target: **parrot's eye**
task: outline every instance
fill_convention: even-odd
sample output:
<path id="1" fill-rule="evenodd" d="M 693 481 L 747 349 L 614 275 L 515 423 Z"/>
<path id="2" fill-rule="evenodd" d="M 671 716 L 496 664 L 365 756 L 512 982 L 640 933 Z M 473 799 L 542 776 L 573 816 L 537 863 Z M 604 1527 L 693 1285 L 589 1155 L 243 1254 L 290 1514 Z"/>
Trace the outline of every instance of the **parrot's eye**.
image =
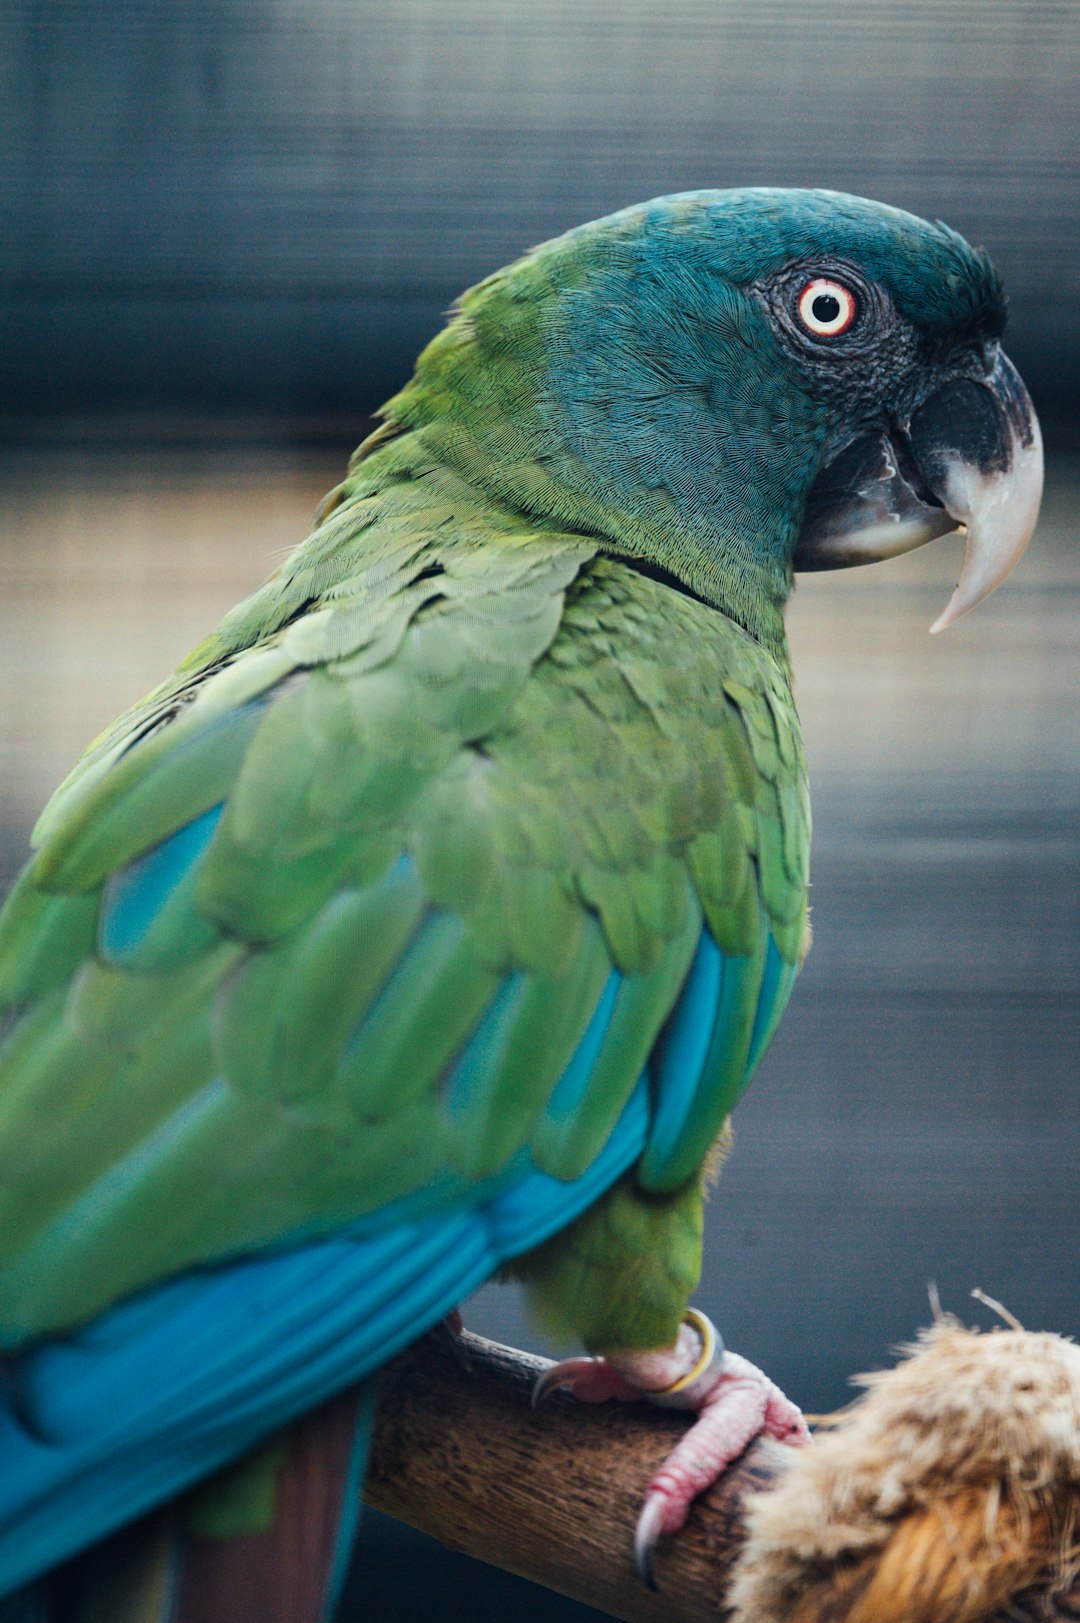
<path id="1" fill-rule="evenodd" d="M 845 285 L 831 278 L 817 277 L 802 287 L 797 300 L 797 310 L 800 321 L 809 332 L 820 337 L 834 337 L 845 333 L 854 323 L 858 314 L 858 306 L 855 296 Z"/>

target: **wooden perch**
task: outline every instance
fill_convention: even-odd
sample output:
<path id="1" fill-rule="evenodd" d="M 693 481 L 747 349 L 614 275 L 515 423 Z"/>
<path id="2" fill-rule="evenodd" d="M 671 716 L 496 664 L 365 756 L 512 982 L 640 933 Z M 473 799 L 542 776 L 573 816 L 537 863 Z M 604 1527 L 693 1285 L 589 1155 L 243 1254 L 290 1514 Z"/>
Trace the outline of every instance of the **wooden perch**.
<path id="1" fill-rule="evenodd" d="M 646 1592 L 633 1567 L 632 1535 L 648 1475 L 685 1428 L 686 1418 L 646 1405 L 586 1405 L 556 1393 L 537 1411 L 530 1410 L 530 1389 L 547 1362 L 465 1332 L 457 1344 L 445 1331 L 428 1336 L 392 1363 L 384 1373 L 365 1498 L 376 1507 L 453 1547 L 634 1623 L 681 1623 L 722 1615 L 721 1588 L 743 1535 L 738 1506 L 743 1494 L 768 1484 L 772 1476 L 766 1449 L 753 1446 L 696 1508 L 682 1536 L 663 1542 L 654 1565 L 659 1594 Z"/>
<path id="2" fill-rule="evenodd" d="M 586 1406 L 558 1394 L 535 1413 L 528 1407 L 531 1387 L 544 1361 L 465 1333 L 457 1343 L 445 1331 L 429 1334 L 385 1370 L 366 1494 L 367 1502 L 460 1550 L 634 1623 L 693 1623 L 726 1616 L 725 1595 L 747 1532 L 741 1506 L 748 1494 L 774 1486 L 784 1453 L 774 1446 L 755 1444 L 694 1507 L 684 1532 L 660 1545 L 655 1566 L 659 1593 L 648 1594 L 633 1572 L 631 1534 L 648 1476 L 687 1423 L 685 1417 L 643 1405 Z M 1045 1623 L 1075 1623 L 1080 1616 L 1080 1582 L 1064 1594 L 1052 1595 L 1054 1572 L 998 1590 L 990 1610 L 953 1609 L 945 1616 L 969 1619 L 1041 1619 Z M 841 1610 L 818 1610 L 816 1572 L 798 1612 L 799 1619 L 853 1617 L 851 1573 L 861 1574 L 855 1587 L 865 1590 L 879 1563 L 877 1549 L 836 1564 L 846 1596 Z M 940 1576 L 927 1573 L 928 1610 L 914 1610 L 911 1597 L 896 1614 L 910 1623 L 940 1616 Z M 1004 1348 L 1006 1338 L 957 1332 L 963 1351 Z M 1053 1548 L 1060 1559 L 1076 1533 L 1070 1512 Z M 949 1482 L 942 1485 L 942 1504 L 956 1504 Z M 1052 1336 L 1035 1340 L 1067 1345 Z M 1009 1572 L 1025 1571 L 1015 1560 Z"/>

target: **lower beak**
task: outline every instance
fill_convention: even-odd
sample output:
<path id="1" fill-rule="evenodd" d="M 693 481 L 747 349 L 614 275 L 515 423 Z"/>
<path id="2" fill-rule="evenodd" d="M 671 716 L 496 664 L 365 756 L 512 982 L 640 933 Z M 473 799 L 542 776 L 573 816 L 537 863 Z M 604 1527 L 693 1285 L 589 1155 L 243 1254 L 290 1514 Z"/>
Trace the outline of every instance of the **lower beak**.
<path id="1" fill-rule="evenodd" d="M 947 383 L 919 406 L 908 423 L 859 437 L 823 469 L 811 492 L 794 558 L 795 571 L 847 567 L 893 557 L 962 527 L 966 533 L 965 553 L 956 590 L 931 632 L 943 630 L 988 596 L 1019 561 L 1035 528 L 1043 486 L 1042 445 L 1038 422 L 1025 386 L 1009 360 L 998 350 L 992 371 L 983 379 L 960 378 Z"/>

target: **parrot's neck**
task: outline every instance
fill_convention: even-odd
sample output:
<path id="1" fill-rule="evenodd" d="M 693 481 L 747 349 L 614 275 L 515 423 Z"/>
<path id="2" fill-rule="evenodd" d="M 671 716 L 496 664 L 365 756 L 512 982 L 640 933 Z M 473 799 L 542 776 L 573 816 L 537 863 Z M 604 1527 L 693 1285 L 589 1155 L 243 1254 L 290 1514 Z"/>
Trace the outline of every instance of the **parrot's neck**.
<path id="1" fill-rule="evenodd" d="M 536 530 L 585 535 L 606 553 L 634 559 L 722 611 L 787 665 L 783 610 L 792 585 L 790 560 L 802 504 L 797 493 L 806 470 L 757 424 L 746 426 L 720 404 L 699 401 L 688 408 L 676 391 L 660 395 L 635 376 L 614 392 L 610 380 L 592 377 L 555 333 L 550 294 L 531 259 L 472 291 L 460 311 L 421 355 L 413 381 L 386 407 L 387 422 L 399 431 L 393 461 L 399 477 L 404 457 L 413 456 L 418 472 L 440 464 L 469 485 L 482 501 L 523 517 Z"/>
<path id="2" fill-rule="evenodd" d="M 501 516 L 500 529 L 526 525 L 537 538 L 578 536 L 601 553 L 639 567 L 642 573 L 681 590 L 719 610 L 762 644 L 786 671 L 790 668 L 783 611 L 791 579 L 772 580 L 750 551 L 733 547 L 730 535 L 717 534 L 714 551 L 700 527 L 689 537 L 671 513 L 655 516 L 583 499 L 532 464 L 488 460 L 483 444 L 469 440 L 455 427 L 431 423 L 396 434 L 384 427 L 359 449 L 347 486 L 351 494 L 377 495 L 380 489 L 399 489 L 403 480 L 424 478 L 435 496 L 440 468 L 445 480 L 439 498 L 445 500 L 449 489 L 462 519 L 468 515 L 461 505 L 474 506 L 479 517 Z"/>

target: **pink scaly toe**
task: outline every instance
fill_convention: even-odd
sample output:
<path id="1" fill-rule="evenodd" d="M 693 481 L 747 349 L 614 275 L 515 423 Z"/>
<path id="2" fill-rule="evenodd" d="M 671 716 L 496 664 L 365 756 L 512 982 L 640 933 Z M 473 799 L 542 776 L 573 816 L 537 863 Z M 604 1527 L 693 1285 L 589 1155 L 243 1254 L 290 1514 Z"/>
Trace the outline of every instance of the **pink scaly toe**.
<path id="1" fill-rule="evenodd" d="M 674 1344 L 663 1349 L 613 1351 L 606 1357 L 578 1357 L 552 1365 L 536 1383 L 532 1397 L 534 1408 L 555 1389 L 566 1389 L 583 1402 L 646 1401 L 696 1412 L 698 1417 L 650 1480 L 634 1537 L 637 1569 L 648 1587 L 655 1588 L 651 1568 L 654 1549 L 661 1536 L 673 1534 L 683 1526 L 693 1499 L 710 1486 L 757 1435 L 766 1434 L 794 1447 L 811 1441 L 802 1413 L 762 1371 L 737 1354 L 726 1351 L 709 1319 L 689 1308 Z"/>
<path id="2" fill-rule="evenodd" d="M 767 1434 L 790 1446 L 805 1446 L 811 1437 L 801 1412 L 762 1371 L 738 1354 L 723 1352 L 714 1384 L 697 1396 L 698 1417 L 650 1481 L 635 1533 L 635 1561 L 640 1575 L 648 1587 L 655 1588 L 652 1573 L 652 1556 L 659 1537 L 677 1532 L 683 1526 L 693 1499 L 714 1483 L 731 1462 L 739 1456 L 757 1435 Z"/>

